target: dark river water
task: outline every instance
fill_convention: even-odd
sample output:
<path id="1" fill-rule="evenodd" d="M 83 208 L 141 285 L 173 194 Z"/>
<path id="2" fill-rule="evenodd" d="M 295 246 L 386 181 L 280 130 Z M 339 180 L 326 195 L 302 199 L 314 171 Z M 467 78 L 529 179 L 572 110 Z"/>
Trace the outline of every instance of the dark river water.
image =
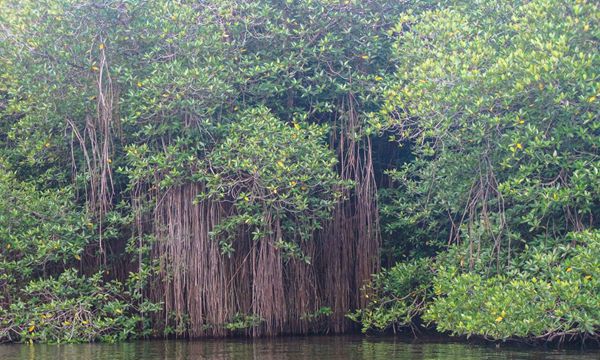
<path id="1" fill-rule="evenodd" d="M 69 360 L 109 360 L 142 359 L 152 360 L 165 359 L 238 359 L 242 360 L 253 359 L 285 359 L 294 360 L 298 359 L 335 360 L 358 359 L 364 360 L 377 359 L 461 359 L 557 359 L 600 360 L 600 350 L 549 350 L 502 346 L 498 349 L 493 345 L 477 345 L 458 343 L 427 342 L 395 339 L 386 337 L 368 338 L 356 336 L 317 336 L 313 337 L 297 337 L 255 340 L 234 340 L 160 341 L 145 341 L 115 344 L 45 345 L 0 345 L 0 360 L 64 359 Z"/>

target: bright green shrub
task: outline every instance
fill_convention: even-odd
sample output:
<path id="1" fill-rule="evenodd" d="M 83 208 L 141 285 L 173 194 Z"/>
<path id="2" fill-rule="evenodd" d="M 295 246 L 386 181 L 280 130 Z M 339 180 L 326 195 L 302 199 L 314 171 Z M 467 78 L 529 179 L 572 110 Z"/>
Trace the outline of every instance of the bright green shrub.
<path id="1" fill-rule="evenodd" d="M 34 184 L 18 181 L 13 172 L 8 171 L 0 161 L 0 303 L 3 307 L 15 294 L 17 288 L 35 278 L 50 275 L 59 272 L 80 260 L 84 249 L 90 240 L 93 225 L 89 221 L 85 213 L 77 209 L 73 202 L 74 195 L 70 189 L 47 190 L 39 191 Z"/>
<path id="2" fill-rule="evenodd" d="M 401 263 L 375 276 L 370 286 L 365 289 L 371 301 L 366 308 L 351 315 L 352 320 L 361 322 L 364 331 L 403 327 L 414 327 L 422 319 L 441 332 L 448 332 L 454 335 L 479 336 L 492 339 L 524 338 L 550 340 L 564 336 L 596 338 L 600 329 L 600 231 L 595 230 L 569 234 L 563 244 L 550 249 L 543 246 L 530 247 L 514 261 L 514 266 L 502 274 L 487 275 L 482 271 L 469 270 L 468 265 L 462 261 L 466 252 L 464 248 L 452 248 L 449 252 L 458 256 L 440 255 L 434 264 L 430 259 Z"/>
<path id="3" fill-rule="evenodd" d="M 600 230 L 570 234 L 570 242 L 549 251 L 543 248 L 530 248 L 515 261 L 518 265 L 506 274 L 487 277 L 460 269 L 460 265 L 442 265 L 438 267 L 434 283 L 435 296 L 422 318 L 433 323 L 438 330 L 458 335 L 477 335 L 495 339 L 537 337 L 548 339 L 566 335 L 597 337 L 600 330 Z"/>

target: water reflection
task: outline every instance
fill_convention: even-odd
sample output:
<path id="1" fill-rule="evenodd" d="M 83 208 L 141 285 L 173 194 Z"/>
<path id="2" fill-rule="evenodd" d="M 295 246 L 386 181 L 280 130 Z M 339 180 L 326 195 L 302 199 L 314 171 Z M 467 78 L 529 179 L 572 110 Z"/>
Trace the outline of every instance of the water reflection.
<path id="1" fill-rule="evenodd" d="M 391 338 L 369 338 L 349 336 L 326 336 L 322 337 L 301 337 L 252 340 L 229 339 L 225 340 L 181 341 L 150 341 L 115 344 L 49 345 L 0 345 L 0 359 L 11 360 L 63 359 L 68 360 L 127 360 L 131 359 L 154 360 L 185 360 L 189 359 L 240 360 L 256 359 L 265 360 L 323 360 L 327 359 L 338 360 L 354 359 L 360 360 L 413 359 L 417 360 L 458 359 L 462 360 L 475 359 L 568 359 L 596 360 L 600 358 L 600 350 L 576 351 L 545 351 L 529 349 L 519 349 L 503 347 L 498 349 L 492 346 L 481 346 L 458 343 L 445 343 L 417 342 Z"/>

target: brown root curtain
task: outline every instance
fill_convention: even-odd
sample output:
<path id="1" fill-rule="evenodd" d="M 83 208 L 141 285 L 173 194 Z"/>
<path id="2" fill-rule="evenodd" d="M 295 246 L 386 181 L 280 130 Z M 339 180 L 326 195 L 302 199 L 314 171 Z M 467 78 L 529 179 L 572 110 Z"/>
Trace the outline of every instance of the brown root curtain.
<path id="1" fill-rule="evenodd" d="M 308 241 L 301 242 L 302 251 L 312 259 L 310 264 L 294 259 L 285 260 L 274 244 L 281 231 L 278 218 L 265 217 L 265 222 L 269 224 L 272 234 L 257 241 L 252 240 L 243 228 L 234 242 L 235 251 L 231 257 L 221 254 L 218 242 L 209 235 L 213 228 L 233 211 L 227 204 L 207 200 L 195 201 L 197 195 L 204 191 L 202 184 L 187 184 L 156 195 L 156 206 L 153 222 L 156 239 L 152 255 L 160 261 L 160 274 L 151 293 L 152 300 L 164 302 L 164 311 L 157 323 L 158 332 L 165 326 L 175 327 L 184 325 L 188 329 L 185 335 L 194 337 L 231 335 L 233 330 L 226 325 L 241 316 L 255 315 L 262 320 L 254 326 L 240 331 L 249 336 L 271 336 L 281 334 L 302 334 L 325 331 L 340 333 L 350 330 L 353 324 L 344 316 L 350 311 L 366 304 L 360 289 L 379 268 L 379 253 L 380 237 L 370 140 L 354 141 L 351 135 L 358 122 L 354 110 L 350 107 L 340 119 L 343 124 L 330 139 L 339 156 L 339 170 L 342 177 L 355 181 L 355 187 L 347 192 L 347 200 L 337 205 L 329 222 Z M 329 307 L 333 313 L 325 316 L 314 316 L 321 307 Z"/>

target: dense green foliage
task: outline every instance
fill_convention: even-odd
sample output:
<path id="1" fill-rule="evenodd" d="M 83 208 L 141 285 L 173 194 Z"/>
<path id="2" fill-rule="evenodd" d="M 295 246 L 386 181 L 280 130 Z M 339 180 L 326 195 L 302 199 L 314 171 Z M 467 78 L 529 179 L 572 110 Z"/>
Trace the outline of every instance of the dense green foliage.
<path id="1" fill-rule="evenodd" d="M 2 322 L 1 338 L 8 341 L 77 342 L 103 341 L 112 342 L 133 339 L 150 334 L 151 328 L 147 315 L 158 310 L 157 306 L 147 301 L 140 302 L 141 295 L 136 278 L 131 278 L 131 283 L 126 286 L 116 281 L 107 282 L 103 281 L 101 272 L 88 277 L 78 275 L 76 269 L 70 269 L 61 273 L 59 277 L 32 281 L 22 289 L 22 295 L 7 308 L 0 310 Z"/>
<path id="2" fill-rule="evenodd" d="M 14 174 L 15 181 L 29 184 L 28 190 L 64 194 L 58 200 L 82 217 L 69 232 L 40 234 L 39 239 L 78 244 L 74 250 L 64 246 L 55 261 L 68 264 L 32 274 L 27 279 L 9 279 L 17 286 L 8 290 L 2 306 L 30 298 L 21 291 L 30 280 L 55 278 L 66 269 L 79 263 L 80 275 L 103 272 L 103 282 L 115 279 L 125 282 L 133 270 L 152 277 L 170 253 L 158 255 L 152 219 L 163 196 L 186 184 L 203 184 L 204 192 L 192 201 L 221 200 L 232 208 L 213 231 L 223 253 L 233 256 L 236 227 L 245 227 L 254 239 L 272 235 L 273 225 L 282 227 L 275 244 L 287 260 L 298 258 L 309 264 L 312 259 L 301 250 L 309 233 L 322 226 L 344 191 L 354 185 L 337 174 L 336 145 L 326 143 L 329 137 L 344 132 L 358 140 L 363 139 L 364 116 L 351 128 L 344 125 L 346 113 L 355 108 L 355 114 L 378 109 L 380 94 L 373 88 L 389 67 L 391 39 L 385 35 L 404 8 L 404 4 L 381 1 L 364 2 L 268 1 L 96 1 L 52 0 L 44 1 L 2 1 L 0 16 L 0 109 L 1 113 L 0 156 Z M 185 333 L 186 314 L 182 314 L 180 324 L 165 324 L 164 333 Z M 44 226 L 57 227 L 71 218 L 57 214 Z M 27 231 L 38 228 L 36 222 L 23 222 L 19 236 L 25 240 Z M 174 276 L 167 271 L 164 279 L 148 287 L 145 296 Z M 44 341 L 68 340 L 56 331 Z M 254 314 L 241 314 L 228 320 L 233 324 Z M 79 340 L 101 338 L 106 334 L 99 332 Z"/>
<path id="3" fill-rule="evenodd" d="M 435 323 L 438 330 L 467 335 L 475 334 L 498 339 L 513 337 L 535 337 L 551 339 L 568 335 L 596 336 L 600 325 L 600 231 L 574 233 L 564 241 L 551 248 L 542 246 L 529 248 L 520 255 L 506 273 L 492 276 L 487 276 L 452 265 L 443 265 L 438 268 L 434 283 L 435 298 L 426 311 L 424 319 Z"/>
<path id="4" fill-rule="evenodd" d="M 431 241 L 434 245 L 468 242 L 478 249 L 495 247 L 498 256 L 507 258 L 511 246 L 522 247 L 524 241 L 559 237 L 570 231 L 596 226 L 600 200 L 600 168 L 598 149 L 600 139 L 598 70 L 600 59 L 597 53 L 599 10 L 594 2 L 574 2 L 534 1 L 523 4 L 518 1 L 485 2 L 469 1 L 444 10 L 427 12 L 420 16 L 404 15 L 396 30 L 398 34 L 394 49 L 400 62 L 396 74 L 384 88 L 387 100 L 375 125 L 394 129 L 400 139 L 412 142 L 415 160 L 392 174 L 400 185 L 396 202 L 397 221 L 391 225 L 401 228 L 413 242 Z"/>
<path id="5" fill-rule="evenodd" d="M 0 200 L 0 244 L 2 251 L 0 271 L 0 339 L 11 341 L 77 342 L 98 340 L 113 341 L 135 338 L 146 333 L 149 325 L 142 314 L 156 311 L 156 306 L 142 299 L 139 274 L 133 274 L 126 287 L 115 281 L 110 282 L 104 281 L 101 272 L 89 277 L 78 274 L 76 268 L 93 237 L 93 225 L 85 214 L 74 206 L 73 195 L 69 188 L 38 190 L 32 184 L 18 181 L 10 171 L 0 168 L 0 192 L 3 196 Z M 51 276 L 59 273 L 57 279 Z"/>
<path id="6" fill-rule="evenodd" d="M 0 168 L 0 232 L 0 245 L 2 253 L 0 271 L 0 302 L 7 303 L 19 286 L 34 278 L 73 266 L 81 255 L 92 234 L 87 224 L 92 225 L 84 214 L 73 205 L 73 193 L 67 189 L 56 190 L 52 189 L 40 191 L 32 184 L 18 181 L 9 169 Z"/>
<path id="7" fill-rule="evenodd" d="M 499 339 L 514 337 L 562 338 L 566 335 L 596 338 L 600 327 L 598 275 L 598 232 L 580 232 L 587 228 L 597 228 L 600 202 L 600 132 L 598 30 L 600 11 L 594 2 L 559 2 L 541 0 L 524 3 L 516 1 L 486 2 L 471 1 L 419 15 L 407 14 L 399 22 L 394 50 L 401 59 L 395 76 L 384 87 L 387 100 L 373 125 L 396 130 L 398 139 L 411 144 L 415 159 L 391 174 L 399 185 L 396 198 L 384 210 L 393 219 L 387 226 L 405 235 L 404 241 L 414 242 L 417 252 L 441 250 L 447 242 L 454 246 L 438 254 L 430 280 L 420 281 L 428 270 L 417 262 L 403 263 L 374 278 L 376 299 L 365 309 L 354 315 L 362 320 L 365 330 L 415 324 L 415 313 L 434 325 L 440 331 Z"/>
<path id="8" fill-rule="evenodd" d="M 236 236 L 235 230 L 241 225 L 256 226 L 253 237 L 257 241 L 267 229 L 260 228 L 265 216 L 272 213 L 283 221 L 286 232 L 284 239 L 301 235 L 304 240 L 330 214 L 332 206 L 340 196 L 336 188 L 345 185 L 332 170 L 336 162 L 334 155 L 323 142 L 327 129 L 315 124 L 305 124 L 303 129 L 297 122 L 290 126 L 274 117 L 266 107 L 248 109 L 235 117 L 231 123 L 217 126 L 212 133 L 211 144 L 193 143 L 180 139 L 163 153 L 153 154 L 148 145 L 130 146 L 127 150 L 129 166 L 126 171 L 133 183 L 147 182 L 152 183 L 159 172 L 164 174 L 157 185 L 164 190 L 190 179 L 206 184 L 206 191 L 195 200 L 209 199 L 229 201 L 238 211 L 220 223 L 215 233 L 229 235 L 221 240 L 222 252 L 229 253 L 234 250 L 229 238 Z M 281 242 L 282 247 L 294 251 L 298 246 L 292 242 Z"/>
<path id="9" fill-rule="evenodd" d="M 218 203 L 221 211 L 197 228 L 207 228 L 223 256 L 235 259 L 241 229 L 249 234 L 253 249 L 268 238 L 287 264 L 314 262 L 306 251 L 331 261 L 309 244 L 344 201 L 357 197 L 363 178 L 375 178 L 383 239 L 382 258 L 399 264 L 379 272 L 363 289 L 365 307 L 348 315 L 367 331 L 429 326 L 456 335 L 477 335 L 492 339 L 529 338 L 598 337 L 600 326 L 600 236 L 597 229 L 600 210 L 600 7 L 590 0 L 316 1 L 168 1 L 4 0 L 0 2 L 0 314 L 0 341 L 109 341 L 186 332 L 183 314 L 166 314 L 161 334 L 152 315 L 167 308 L 155 291 L 175 274 L 156 275 L 180 254 L 159 241 L 157 234 L 177 234 L 175 223 L 156 229 L 165 219 L 157 211 L 165 198 L 192 184 L 200 191 L 183 204 Z M 223 327 L 234 332 L 259 326 L 263 319 L 256 314 L 234 313 Z M 319 304 L 299 317 L 318 322 L 336 312 L 334 304 Z M 285 270 L 286 280 L 305 275 Z"/>
<path id="10" fill-rule="evenodd" d="M 401 263 L 378 275 L 367 291 L 375 296 L 367 307 L 350 316 L 363 323 L 363 331 L 374 330 L 383 330 L 389 327 L 415 327 L 420 319 L 430 324 L 434 324 L 438 331 L 449 332 L 455 335 L 477 335 L 492 339 L 504 339 L 517 337 L 549 340 L 579 337 L 592 338 L 596 336 L 600 325 L 600 284 L 599 280 L 600 258 L 600 232 L 596 231 L 587 231 L 571 234 L 558 245 L 529 247 L 516 258 L 505 273 L 489 276 L 486 270 L 486 264 L 478 264 L 475 270 L 469 270 L 463 260 L 468 257 L 468 247 L 455 247 L 435 260 L 423 259 L 407 263 Z"/>

